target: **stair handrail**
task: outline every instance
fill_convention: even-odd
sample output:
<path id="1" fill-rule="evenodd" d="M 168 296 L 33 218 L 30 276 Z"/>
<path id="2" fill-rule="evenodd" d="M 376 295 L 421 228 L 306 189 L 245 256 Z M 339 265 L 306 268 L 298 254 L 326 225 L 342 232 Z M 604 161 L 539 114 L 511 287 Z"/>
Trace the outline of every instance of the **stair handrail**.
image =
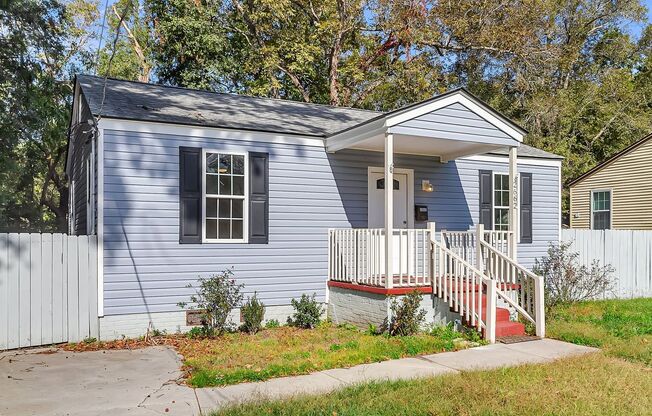
<path id="1" fill-rule="evenodd" d="M 511 266 L 516 270 L 533 281 L 535 294 L 534 317 L 520 305 L 512 299 L 501 289 L 506 287 L 508 283 L 499 282 L 496 292 L 499 297 L 515 309 L 525 318 L 534 324 L 536 328 L 536 335 L 543 338 L 545 335 L 545 320 L 544 297 L 544 282 L 542 277 L 532 272 L 513 259 L 503 253 L 484 240 L 480 240 L 480 247 L 487 250 L 492 254 Z M 491 270 L 490 265 L 487 269 Z"/>
<path id="2" fill-rule="evenodd" d="M 497 301 L 496 282 L 475 266 L 449 248 L 442 242 L 437 241 L 435 237 L 435 223 L 429 223 L 432 254 L 432 277 L 433 295 L 440 297 L 451 306 L 456 308 L 463 317 L 466 312 L 466 317 L 470 324 L 480 329 L 484 327 L 484 337 L 491 343 L 495 342 L 496 334 L 496 305 Z M 485 318 L 483 322 L 482 315 L 483 310 L 482 299 L 482 291 L 484 285 L 487 289 L 486 295 Z M 460 289 L 462 281 L 466 285 L 466 297 L 464 293 L 464 289 Z M 466 272 L 458 274 L 458 267 Z M 436 254 L 439 254 L 439 262 L 436 261 Z M 456 289 L 453 294 L 453 281 Z M 479 291 L 475 292 L 476 282 Z M 439 263 L 439 274 L 436 268 Z M 471 286 L 469 286 L 469 277 L 471 281 Z M 450 279 L 450 288 L 447 286 Z M 450 294 L 445 293 L 450 289 Z"/>

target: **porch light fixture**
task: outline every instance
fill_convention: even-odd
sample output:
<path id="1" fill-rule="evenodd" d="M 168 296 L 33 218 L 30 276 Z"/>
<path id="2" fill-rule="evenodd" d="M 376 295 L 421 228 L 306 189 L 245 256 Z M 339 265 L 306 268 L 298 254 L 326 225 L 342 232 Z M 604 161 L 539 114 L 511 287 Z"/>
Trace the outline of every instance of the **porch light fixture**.
<path id="1" fill-rule="evenodd" d="M 421 187 L 422 191 L 427 192 L 433 192 L 433 185 L 431 184 L 429 180 L 425 179 L 421 181 Z"/>

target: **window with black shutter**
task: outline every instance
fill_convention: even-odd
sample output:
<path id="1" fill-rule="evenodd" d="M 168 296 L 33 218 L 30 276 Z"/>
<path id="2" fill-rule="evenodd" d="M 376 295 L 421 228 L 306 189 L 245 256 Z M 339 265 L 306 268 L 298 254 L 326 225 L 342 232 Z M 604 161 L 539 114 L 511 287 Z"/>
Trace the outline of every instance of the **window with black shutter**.
<path id="1" fill-rule="evenodd" d="M 243 153 L 206 150 L 199 148 L 179 147 L 180 243 L 186 244 L 213 243 L 244 243 L 259 244 L 268 242 L 269 214 L 268 154 L 256 152 Z"/>

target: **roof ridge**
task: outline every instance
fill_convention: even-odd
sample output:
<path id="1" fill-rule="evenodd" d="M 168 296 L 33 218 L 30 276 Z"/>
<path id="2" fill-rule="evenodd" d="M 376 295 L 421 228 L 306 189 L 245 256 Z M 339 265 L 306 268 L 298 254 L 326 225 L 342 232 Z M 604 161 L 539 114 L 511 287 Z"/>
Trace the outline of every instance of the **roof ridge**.
<path id="1" fill-rule="evenodd" d="M 379 115 L 386 113 L 386 112 L 346 106 L 336 106 L 328 104 L 310 102 L 306 102 L 288 99 L 268 97 L 264 97 L 245 94 L 213 91 L 208 90 L 156 83 L 147 82 L 111 77 L 106 77 L 88 74 L 78 74 L 77 77 L 84 77 L 104 80 L 105 79 L 113 81 L 130 83 L 147 86 L 151 86 L 197 92 L 240 98 L 246 98 L 258 100 L 280 101 L 286 103 L 293 103 L 306 106 L 323 107 L 334 109 L 341 109 L 358 111 L 372 113 Z"/>

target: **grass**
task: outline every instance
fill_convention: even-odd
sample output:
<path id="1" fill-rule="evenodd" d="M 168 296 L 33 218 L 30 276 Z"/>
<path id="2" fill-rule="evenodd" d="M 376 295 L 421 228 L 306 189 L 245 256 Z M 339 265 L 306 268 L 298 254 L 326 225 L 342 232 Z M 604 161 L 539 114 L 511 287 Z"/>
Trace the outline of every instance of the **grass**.
<path id="1" fill-rule="evenodd" d="M 179 351 L 184 357 L 186 366 L 190 373 L 188 384 L 196 387 L 217 386 L 270 379 L 276 377 L 304 374 L 327 369 L 346 367 L 364 363 L 376 362 L 410 356 L 454 350 L 463 347 L 457 340 L 463 335 L 449 328 L 440 328 L 432 333 L 401 337 L 391 337 L 364 333 L 355 328 L 346 326 L 336 326 L 326 323 L 313 330 L 305 330 L 289 327 L 282 327 L 264 330 L 255 335 L 249 335 L 240 333 L 226 334 L 216 339 L 190 340 L 176 345 Z"/>
<path id="2" fill-rule="evenodd" d="M 580 415 L 649 414 L 652 407 L 652 370 L 638 363 L 632 363 L 597 353 L 586 356 L 564 359 L 547 365 L 531 365 L 488 371 L 478 371 L 413 381 L 371 383 L 348 388 L 325 395 L 297 397 L 291 400 L 260 402 L 228 408 L 213 414 L 213 416 L 239 416 L 264 414 L 281 415 L 450 415 L 520 415 L 524 414 L 549 415 Z"/>
<path id="3" fill-rule="evenodd" d="M 640 298 L 642 299 L 590 301 L 557 308 L 547 319 L 547 336 L 576 344 L 592 346 L 601 348 L 606 354 L 636 362 L 640 362 L 648 366 L 652 366 L 652 298 Z"/>

